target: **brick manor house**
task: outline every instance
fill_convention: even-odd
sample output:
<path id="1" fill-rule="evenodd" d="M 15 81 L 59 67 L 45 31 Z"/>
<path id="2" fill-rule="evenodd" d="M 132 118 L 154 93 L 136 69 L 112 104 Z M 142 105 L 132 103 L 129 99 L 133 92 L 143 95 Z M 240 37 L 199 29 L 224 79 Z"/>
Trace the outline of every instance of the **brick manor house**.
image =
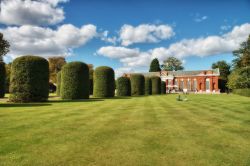
<path id="1" fill-rule="evenodd" d="M 158 76 L 160 77 L 162 81 L 166 81 L 166 87 L 168 92 L 184 91 L 182 90 L 186 88 L 188 92 L 207 93 L 218 93 L 220 92 L 219 85 L 219 78 L 220 74 L 219 69 L 215 69 L 211 70 L 206 70 L 186 71 L 165 71 L 157 72 L 139 73 L 142 74 L 146 77 L 154 76 Z M 131 73 L 127 73 L 123 75 L 129 77 Z"/>

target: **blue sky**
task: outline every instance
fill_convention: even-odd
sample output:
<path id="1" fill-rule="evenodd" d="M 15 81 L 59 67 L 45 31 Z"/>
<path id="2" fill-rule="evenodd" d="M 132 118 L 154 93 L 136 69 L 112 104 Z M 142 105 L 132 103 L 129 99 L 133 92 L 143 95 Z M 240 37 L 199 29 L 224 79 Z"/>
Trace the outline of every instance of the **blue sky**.
<path id="1" fill-rule="evenodd" d="M 76 41 L 70 38 L 71 43 L 64 46 L 70 48 L 70 56 L 66 56 L 67 61 L 82 61 L 93 64 L 95 66 L 105 65 L 110 66 L 117 70 L 125 71 L 147 71 L 150 60 L 154 57 L 158 57 L 161 61 L 170 56 L 175 56 L 183 60 L 185 69 L 188 70 L 209 69 L 212 63 L 221 60 L 225 60 L 230 63 L 233 58 L 231 51 L 247 38 L 248 30 L 250 34 L 250 1 L 224 0 L 218 1 L 212 0 L 208 1 L 188 0 L 165 1 L 161 0 L 122 0 L 93 0 L 89 1 L 65 0 L 40 0 L 39 3 L 49 4 L 52 9 L 59 9 L 64 13 L 55 12 L 56 20 L 45 22 L 36 22 L 33 20 L 45 20 L 49 17 L 43 13 L 38 13 L 34 14 L 34 18 L 30 18 L 29 14 L 23 14 L 25 17 L 20 18 L 15 15 L 11 16 L 3 13 L 14 10 L 6 3 L 1 5 L 3 14 L 0 18 L 1 30 L 11 41 L 15 47 L 6 60 L 9 61 L 20 54 L 35 53 L 42 56 L 48 57 L 49 51 L 63 53 L 69 48 L 63 48 L 59 51 L 47 46 L 43 48 L 39 47 L 40 52 L 24 47 L 28 43 L 22 44 L 18 43 L 6 33 L 9 32 L 17 33 L 16 37 L 25 31 L 20 29 L 26 26 L 31 26 L 25 32 L 30 31 L 32 33 L 35 27 L 40 27 L 39 33 L 45 29 L 55 31 L 61 26 L 70 24 L 77 28 L 80 28 L 85 25 L 93 25 L 96 29 L 95 35 L 81 41 L 86 35 Z M 166 28 L 172 28 L 168 37 L 155 36 L 156 41 L 143 39 L 139 41 L 133 41 L 129 44 L 122 44 L 121 30 L 124 25 L 129 25 L 134 31 L 141 25 L 151 29 L 150 33 L 145 35 L 154 35 L 158 33 L 157 28 L 162 25 Z M 163 48 L 160 56 L 156 49 L 154 54 L 153 50 L 158 48 Z M 114 38 L 115 44 L 103 40 Z M 20 20 L 19 23 L 8 21 L 12 19 Z M 137 36 L 133 37 L 130 33 L 129 39 L 136 40 Z M 36 4 L 27 3 L 31 8 Z M 127 52 L 137 52 L 130 54 L 126 58 Z M 24 12 L 23 10 L 15 11 L 20 13 Z M 16 4 L 21 8 L 23 4 Z M 105 30 L 109 35 L 104 35 Z M 109 50 L 103 49 L 110 46 Z M 121 58 L 119 54 L 125 54 Z M 9 0 L 14 2 L 20 0 Z M 138 61 L 138 63 L 131 63 L 134 61 Z M 102 51 L 97 50 L 103 47 Z M 137 29 L 139 34 L 141 29 Z M 42 43 L 46 42 L 45 38 Z M 112 49 L 116 50 L 115 54 Z M 141 61 L 144 57 L 145 61 Z M 66 34 L 71 36 L 71 33 Z M 39 36 L 32 36 L 35 38 Z M 39 41 L 41 44 L 41 37 Z"/>

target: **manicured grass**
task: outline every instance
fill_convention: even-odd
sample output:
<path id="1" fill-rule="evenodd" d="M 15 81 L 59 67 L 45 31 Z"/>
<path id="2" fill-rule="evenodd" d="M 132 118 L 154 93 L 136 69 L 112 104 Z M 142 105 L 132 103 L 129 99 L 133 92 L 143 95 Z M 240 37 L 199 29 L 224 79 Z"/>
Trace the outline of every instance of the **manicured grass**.
<path id="1" fill-rule="evenodd" d="M 68 101 L 62 101 L 52 98 L 50 102 L 45 103 L 27 104 L 13 104 L 0 100 L 0 165 L 87 165 L 105 165 L 110 166 L 125 165 L 129 166 L 138 165 L 219 165 L 250 165 L 250 98 L 236 95 L 225 95 L 188 95 L 188 102 L 180 102 L 176 101 L 176 95 L 166 95 L 139 97 L 107 99 L 96 99 L 77 101 L 72 102 Z"/>

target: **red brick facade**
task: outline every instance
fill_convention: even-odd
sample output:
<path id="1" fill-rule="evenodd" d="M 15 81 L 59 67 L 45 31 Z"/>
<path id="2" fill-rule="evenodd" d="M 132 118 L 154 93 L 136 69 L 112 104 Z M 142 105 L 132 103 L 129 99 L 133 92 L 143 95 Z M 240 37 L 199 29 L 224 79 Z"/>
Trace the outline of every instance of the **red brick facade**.
<path id="1" fill-rule="evenodd" d="M 208 70 L 188 71 L 166 71 L 156 72 L 142 73 L 140 73 L 145 75 L 143 76 L 160 76 L 162 81 L 166 81 L 166 88 L 168 92 L 179 91 L 183 91 L 183 89 L 187 89 L 188 92 L 216 92 L 216 93 L 220 92 L 219 88 L 218 87 L 219 78 L 220 72 L 219 74 L 219 69 L 216 69 L 212 70 Z M 130 76 L 130 74 L 124 74 L 124 76 Z"/>

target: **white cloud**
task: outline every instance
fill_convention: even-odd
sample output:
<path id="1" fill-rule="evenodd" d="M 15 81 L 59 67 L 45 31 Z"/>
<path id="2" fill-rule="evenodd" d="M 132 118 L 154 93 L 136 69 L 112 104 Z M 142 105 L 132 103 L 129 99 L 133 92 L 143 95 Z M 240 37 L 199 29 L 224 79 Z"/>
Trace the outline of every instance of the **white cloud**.
<path id="1" fill-rule="evenodd" d="M 118 77 L 122 76 L 124 73 L 130 73 L 135 72 L 133 71 L 135 70 L 130 67 L 123 67 L 115 69 L 115 76 Z"/>
<path id="2" fill-rule="evenodd" d="M 57 5 L 62 2 L 66 2 L 69 0 L 36 0 L 38 1 L 30 0 L 2 0 L 4 1 L 1 1 L 0 23 L 1 23 L 9 25 L 51 25 L 56 24 L 64 20 L 64 12 L 62 8 Z"/>
<path id="3" fill-rule="evenodd" d="M 107 57 L 117 59 L 123 58 L 134 57 L 138 56 L 140 53 L 139 49 L 131 49 L 123 47 L 107 46 L 105 47 L 101 47 L 97 52 L 97 54 L 106 56 Z"/>
<path id="4" fill-rule="evenodd" d="M 226 31 L 230 29 L 232 27 L 229 25 L 223 25 L 219 28 L 223 31 Z"/>
<path id="5" fill-rule="evenodd" d="M 175 34 L 171 26 L 167 25 L 154 25 L 146 24 L 142 24 L 136 27 L 129 25 L 123 25 L 120 31 L 120 36 L 121 44 L 124 46 L 128 46 L 135 43 L 144 43 L 146 42 L 151 43 L 155 43 L 160 41 L 161 40 L 169 39 L 171 37 Z"/>
<path id="6" fill-rule="evenodd" d="M 157 58 L 161 61 L 165 60 L 167 57 L 172 56 L 179 58 L 183 60 L 185 57 L 192 56 L 197 56 L 201 57 L 220 54 L 229 53 L 238 48 L 243 41 L 245 41 L 250 33 L 250 24 L 246 23 L 239 26 L 235 26 L 231 31 L 220 36 L 213 36 L 203 37 L 195 39 L 185 39 L 178 42 L 172 44 L 168 47 L 161 47 L 153 49 L 146 51 L 141 51 L 137 48 L 133 49 L 122 47 L 116 47 L 112 46 L 102 47 L 97 51 L 97 54 L 105 56 L 111 58 L 115 58 L 122 62 L 124 67 L 129 68 L 136 68 L 145 66 L 149 66 L 150 63 L 153 58 Z"/>
<path id="7" fill-rule="evenodd" d="M 82 26 L 80 29 L 70 24 L 66 24 L 61 26 L 60 26 L 55 30 L 48 28 L 44 28 L 36 26 L 25 25 L 18 27 L 8 27 L 5 29 L 0 29 L 4 36 L 10 43 L 10 51 L 7 56 L 9 56 L 13 59 L 18 56 L 22 55 L 26 55 L 28 54 L 41 56 L 45 57 L 54 56 L 65 56 L 70 55 L 72 49 L 81 46 L 85 44 L 90 40 L 97 35 L 95 26 L 91 24 Z"/>
<path id="8" fill-rule="evenodd" d="M 200 56 L 200 57 L 219 54 L 230 53 L 234 50 L 237 49 L 242 42 L 245 41 L 250 33 L 250 23 L 245 23 L 247 24 L 243 24 L 240 26 L 236 26 L 229 32 L 223 35 L 219 36 L 211 36 L 194 39 L 185 39 L 179 42 L 172 44 L 167 48 L 161 48 L 161 57 L 168 56 L 174 56 L 179 58 L 183 58 L 189 56 Z M 159 51 L 157 47 L 154 51 L 156 52 Z"/>
<path id="9" fill-rule="evenodd" d="M 194 17 L 194 21 L 198 23 L 201 22 L 202 22 L 208 19 L 208 16 L 202 16 L 198 13 L 197 13 L 193 15 Z"/>
<path id="10" fill-rule="evenodd" d="M 116 36 L 110 37 L 108 36 L 109 32 L 110 31 L 105 30 L 107 31 L 105 31 L 99 35 L 102 41 L 104 41 L 108 43 L 110 43 L 114 45 L 115 45 L 118 40 Z"/>

